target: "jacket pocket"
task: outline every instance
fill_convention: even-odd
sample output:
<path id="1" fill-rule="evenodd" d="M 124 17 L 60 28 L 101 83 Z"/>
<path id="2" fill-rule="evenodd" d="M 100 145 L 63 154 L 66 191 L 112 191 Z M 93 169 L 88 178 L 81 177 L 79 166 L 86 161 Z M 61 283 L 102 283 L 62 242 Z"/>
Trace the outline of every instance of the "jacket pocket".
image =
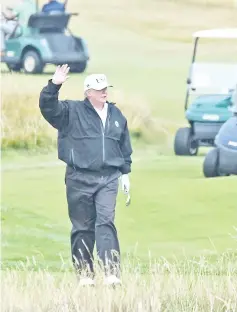
<path id="1" fill-rule="evenodd" d="M 111 166 L 121 167 L 119 166 L 121 166 L 125 163 L 124 158 L 119 145 L 119 141 L 120 140 L 109 137 L 107 137 L 106 140 L 106 163 Z"/>
<path id="2" fill-rule="evenodd" d="M 102 138 L 85 138 L 75 141 L 73 145 L 73 148 L 70 149 L 70 162 L 72 166 L 82 168 L 98 169 L 102 162 Z"/>

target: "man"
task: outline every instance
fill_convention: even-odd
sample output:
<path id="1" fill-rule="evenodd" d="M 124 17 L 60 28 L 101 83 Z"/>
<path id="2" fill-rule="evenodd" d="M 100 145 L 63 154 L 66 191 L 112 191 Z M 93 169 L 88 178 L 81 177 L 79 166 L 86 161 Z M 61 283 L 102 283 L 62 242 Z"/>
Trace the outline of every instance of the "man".
<path id="1" fill-rule="evenodd" d="M 5 43 L 5 38 L 7 35 L 11 35 L 16 28 L 19 29 L 21 28 L 22 34 L 26 34 L 28 27 L 28 22 L 29 18 L 31 15 L 36 13 L 36 5 L 35 1 L 31 0 L 20 0 L 18 5 L 14 8 L 7 8 L 7 12 L 3 13 L 4 17 L 4 21 L 1 22 L 0 31 L 1 29 L 1 55 L 4 55 L 5 53 L 6 48 Z"/>
<path id="2" fill-rule="evenodd" d="M 43 6 L 42 11 L 44 13 L 60 12 L 63 13 L 65 12 L 66 4 L 67 4 L 67 0 L 63 3 L 60 2 L 55 0 L 49 0 L 48 3 Z"/>
<path id="3" fill-rule="evenodd" d="M 96 241 L 98 255 L 103 265 L 106 284 L 116 284 L 121 283 L 120 276 L 120 248 L 116 228 L 114 224 L 116 199 L 118 190 L 118 179 L 121 175 L 122 189 L 126 194 L 130 188 L 129 174 L 131 170 L 131 157 L 132 151 L 127 123 L 126 119 L 121 112 L 114 104 L 107 102 L 107 92 L 108 84 L 105 75 L 98 75 L 94 74 L 87 77 L 84 82 L 85 99 L 82 101 L 58 100 L 58 92 L 65 81 L 70 68 L 66 65 L 58 66 L 52 78 L 41 92 L 39 104 L 42 115 L 50 124 L 58 130 L 58 157 L 67 164 L 65 179 L 69 216 L 72 224 L 71 239 L 72 261 L 80 276 L 80 285 L 94 285 L 93 250 Z"/>

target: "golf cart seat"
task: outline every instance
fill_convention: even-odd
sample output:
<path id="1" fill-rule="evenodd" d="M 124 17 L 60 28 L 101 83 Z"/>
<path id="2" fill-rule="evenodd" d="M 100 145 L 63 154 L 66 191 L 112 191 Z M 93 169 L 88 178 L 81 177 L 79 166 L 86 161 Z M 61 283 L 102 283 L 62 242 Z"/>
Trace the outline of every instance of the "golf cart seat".
<path id="1" fill-rule="evenodd" d="M 40 33 L 55 32 L 64 32 L 64 31 L 67 27 L 70 18 L 72 14 L 65 13 L 57 14 L 46 14 L 41 12 L 31 15 L 28 22 L 28 26 L 32 28 L 38 29 Z"/>

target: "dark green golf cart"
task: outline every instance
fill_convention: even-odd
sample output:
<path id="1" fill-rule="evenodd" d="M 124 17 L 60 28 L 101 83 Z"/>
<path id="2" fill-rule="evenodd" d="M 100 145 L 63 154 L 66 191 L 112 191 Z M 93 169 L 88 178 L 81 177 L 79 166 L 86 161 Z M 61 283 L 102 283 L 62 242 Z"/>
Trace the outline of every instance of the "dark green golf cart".
<path id="1" fill-rule="evenodd" d="M 61 65 L 67 63 L 70 67 L 71 72 L 81 73 L 85 71 L 89 57 L 88 49 L 84 39 L 74 36 L 67 27 L 71 16 L 78 15 L 77 13 L 67 14 L 66 13 L 49 15 L 44 13 L 37 13 L 30 16 L 28 23 L 29 28 L 27 34 L 22 34 L 20 26 L 16 28 L 9 38 L 6 41 L 6 53 L 4 57 L 2 57 L 1 62 L 6 63 L 8 67 L 11 71 L 23 71 L 30 74 L 38 74 L 42 73 L 46 64 Z"/>

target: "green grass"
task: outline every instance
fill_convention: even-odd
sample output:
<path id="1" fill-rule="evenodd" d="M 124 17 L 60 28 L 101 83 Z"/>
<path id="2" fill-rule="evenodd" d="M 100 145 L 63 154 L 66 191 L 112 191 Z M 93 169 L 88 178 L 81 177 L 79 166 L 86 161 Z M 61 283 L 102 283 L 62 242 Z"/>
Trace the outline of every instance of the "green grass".
<path id="1" fill-rule="evenodd" d="M 231 236 L 236 225 L 236 177 L 213 179 L 204 179 L 202 172 L 203 156 L 192 158 L 176 158 L 172 156 L 159 156 L 156 149 L 149 153 L 149 149 L 147 153 L 135 151 L 133 171 L 131 175 L 132 194 L 132 204 L 129 208 L 125 207 L 125 198 L 120 192 L 117 204 L 116 222 L 120 236 L 123 259 L 127 253 L 132 257 L 139 258 L 145 265 L 149 260 L 149 252 L 153 258 L 165 257 L 170 260 L 175 258 L 196 257 L 202 254 L 215 259 L 224 251 L 236 248 L 236 242 Z M 61 266 L 60 253 L 65 260 L 70 262 L 70 223 L 68 217 L 64 181 L 64 166 L 58 166 L 44 167 L 45 158 L 49 161 L 57 160 L 54 154 L 52 156 L 46 155 L 42 158 L 38 156 L 32 156 L 30 164 L 20 160 L 19 165 L 30 166 L 23 168 L 10 168 L 7 161 L 3 162 L 2 169 L 6 168 L 2 174 L 2 233 L 3 261 L 4 267 L 10 267 L 21 261 L 26 262 L 26 257 L 35 257 L 39 264 L 49 266 L 52 270 L 57 270 Z M 39 167 L 31 167 L 39 163 Z"/>
<path id="2" fill-rule="evenodd" d="M 195 31 L 208 28 L 237 27 L 236 12 L 231 1 L 161 0 L 117 0 L 85 1 L 69 0 L 68 11 L 80 13 L 79 17 L 72 18 L 70 30 L 86 39 L 91 57 L 87 71 L 79 75 L 72 75 L 60 91 L 60 98 L 81 99 L 83 95 L 82 85 L 86 75 L 95 72 L 104 72 L 114 86 L 109 99 L 116 101 L 128 117 L 130 129 L 139 129 L 146 116 L 156 121 L 153 125 L 150 121 L 143 129 L 154 145 L 144 147 L 144 141 L 133 140 L 135 149 L 133 171 L 131 175 L 132 205 L 127 209 L 123 193 L 119 193 L 116 211 L 116 223 L 121 243 L 124 287 L 116 292 L 97 286 L 94 292 L 78 289 L 74 275 L 67 271 L 71 269 L 70 240 L 70 224 L 68 216 L 64 182 L 64 167 L 57 159 L 57 153 L 53 149 L 53 143 L 57 134 L 40 116 L 38 105 L 39 93 L 54 73 L 54 66 L 47 66 L 44 75 L 9 74 L 2 63 L 2 129 L 3 147 L 11 146 L 16 148 L 2 152 L 2 194 L 1 198 L 2 250 L 2 306 L 4 312 L 61 311 L 101 312 L 142 311 L 183 312 L 198 311 L 233 312 L 237 311 L 236 258 L 236 177 L 225 177 L 214 179 L 204 179 L 202 172 L 204 149 L 198 157 L 173 157 L 173 140 L 175 132 L 179 126 L 186 123 L 183 110 L 186 87 L 185 85 L 193 48 L 191 35 Z M 198 59 L 233 61 L 237 53 L 235 42 L 225 41 L 208 43 L 204 41 L 197 53 Z M 18 151 L 24 145 L 28 150 Z M 10 0 L 2 2 L 10 5 Z M 45 148 L 39 150 L 36 146 Z"/>

